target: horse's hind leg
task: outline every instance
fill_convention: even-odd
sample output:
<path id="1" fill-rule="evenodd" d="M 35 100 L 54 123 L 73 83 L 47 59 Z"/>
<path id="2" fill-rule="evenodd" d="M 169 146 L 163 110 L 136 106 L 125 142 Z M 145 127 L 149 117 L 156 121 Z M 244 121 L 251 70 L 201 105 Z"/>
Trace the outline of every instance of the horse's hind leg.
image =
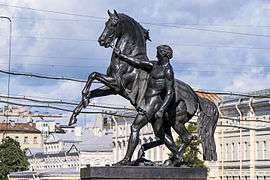
<path id="1" fill-rule="evenodd" d="M 191 133 L 189 133 L 184 124 L 185 124 L 185 122 L 189 121 L 191 117 L 186 113 L 183 114 L 179 116 L 177 116 L 176 121 L 173 126 L 173 128 L 176 132 L 181 138 L 182 140 L 182 144 L 181 144 L 179 149 L 176 155 L 176 157 L 179 162 L 182 161 L 183 155 L 186 149 L 190 143 L 192 141 L 193 137 Z"/>
<path id="2" fill-rule="evenodd" d="M 158 140 L 147 143 L 142 144 L 138 152 L 138 159 L 140 159 L 144 157 L 145 157 L 145 151 L 149 150 L 150 149 L 164 144 L 164 140 L 158 139 Z"/>
<path id="3" fill-rule="evenodd" d="M 176 152 L 176 145 L 174 143 L 171 131 L 171 127 L 170 126 L 168 127 L 166 126 L 161 128 L 164 128 L 164 133 L 159 132 L 157 132 L 162 130 L 155 128 L 158 126 L 156 126 L 153 124 L 152 124 L 155 134 L 158 139 L 158 140 L 143 144 L 139 150 L 138 155 L 138 159 L 143 158 L 145 155 L 145 151 L 150 150 L 148 149 L 154 148 L 161 145 L 165 144 L 165 140 L 166 138 L 166 142 L 170 142 L 174 144 L 175 148 L 173 148 Z"/>
<path id="4" fill-rule="evenodd" d="M 169 123 L 165 123 L 169 120 L 167 119 L 159 119 L 152 123 L 153 130 L 155 134 L 155 136 L 159 138 L 160 139 L 151 143 L 153 144 L 146 144 L 150 146 L 149 147 L 148 149 L 153 148 L 159 145 L 165 144 L 167 148 L 171 151 L 173 155 L 176 155 L 178 151 L 178 149 L 173 139 L 171 131 L 171 124 Z M 165 160 L 165 164 L 169 166 L 172 163 L 169 163 L 166 161 Z M 160 122 L 162 121 L 163 123 Z M 143 148 L 142 151 L 144 150 Z M 164 121 L 166 122 L 163 122 Z"/>
<path id="5" fill-rule="evenodd" d="M 143 144 L 140 149 L 138 154 L 138 158 L 140 158 L 144 157 L 144 151 L 146 151 L 152 148 L 165 144 L 168 149 L 174 154 L 177 154 L 178 150 L 175 143 L 174 142 L 172 135 L 171 129 L 171 125 L 158 122 L 160 121 L 158 120 L 157 120 L 153 123 L 152 123 L 154 134 L 155 132 L 155 136 L 159 139 L 158 140 L 148 143 Z M 165 121 L 167 121 L 166 119 Z"/>

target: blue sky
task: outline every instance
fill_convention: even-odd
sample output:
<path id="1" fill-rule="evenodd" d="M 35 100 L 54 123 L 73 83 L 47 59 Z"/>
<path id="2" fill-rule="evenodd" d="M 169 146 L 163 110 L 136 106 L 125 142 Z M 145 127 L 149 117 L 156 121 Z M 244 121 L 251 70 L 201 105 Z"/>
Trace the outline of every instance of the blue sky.
<path id="1" fill-rule="evenodd" d="M 12 0 L 1 1 L 0 3 L 5 4 L 64 12 L 102 17 L 107 18 L 107 9 L 115 9 L 119 12 L 127 14 L 141 22 L 161 23 L 179 27 L 158 26 L 146 24 L 142 24 L 146 29 L 150 29 L 150 35 L 153 42 L 148 42 L 148 55 L 150 59 L 155 59 L 155 47 L 159 44 L 167 44 L 172 46 L 174 53 L 172 64 L 177 78 L 186 82 L 196 89 L 244 92 L 269 88 L 270 76 L 270 64 L 268 59 L 270 54 L 270 1 L 242 0 L 209 0 L 199 1 L 193 0 L 139 1 L 79 0 Z M 0 5 L 1 15 L 13 17 L 14 32 L 13 44 L 12 71 L 28 72 L 85 79 L 93 71 L 105 73 L 113 50 L 100 47 L 96 41 L 104 27 L 105 19 L 100 20 L 84 17 L 41 12 L 9 7 Z M 74 82 L 45 80 L 21 77 L 11 77 L 11 94 L 62 99 L 79 100 L 83 84 Z M 6 21 L 0 20 L 0 69 L 7 69 L 7 59 L 8 47 L 7 43 L 8 27 Z M 96 100 L 96 102 L 119 104 L 129 104 L 120 98 L 115 96 Z M 6 94 L 7 84 L 7 75 L 0 74 L 1 83 L 0 94 Z M 240 34 L 226 33 L 221 31 L 241 33 Z M 217 30 L 221 32 L 212 32 L 207 30 Z"/>

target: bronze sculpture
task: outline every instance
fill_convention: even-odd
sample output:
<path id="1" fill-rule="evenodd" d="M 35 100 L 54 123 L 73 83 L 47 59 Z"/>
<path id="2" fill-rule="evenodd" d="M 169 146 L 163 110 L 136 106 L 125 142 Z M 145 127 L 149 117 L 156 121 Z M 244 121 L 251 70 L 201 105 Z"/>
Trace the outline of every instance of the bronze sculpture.
<path id="1" fill-rule="evenodd" d="M 192 136 L 185 127 L 185 123 L 193 117 L 197 111 L 199 112 L 198 121 L 198 132 L 202 141 L 203 151 L 203 158 L 206 160 L 217 160 L 214 137 L 214 133 L 218 117 L 218 110 L 214 103 L 197 96 L 190 86 L 179 80 L 173 78 L 173 73 L 171 68 L 165 68 L 168 72 L 164 72 L 164 67 L 156 62 L 150 62 L 146 53 L 146 41 L 150 39 L 149 32 L 133 19 L 125 14 L 111 13 L 108 10 L 109 19 L 106 23 L 106 27 L 98 39 L 99 44 L 105 48 L 112 47 L 114 48 L 111 59 L 111 63 L 107 70 L 107 75 L 96 72 L 90 74 L 87 82 L 82 92 L 82 100 L 74 110 L 70 120 L 69 125 L 76 123 L 76 117 L 80 112 L 84 108 L 88 105 L 91 98 L 104 96 L 118 94 L 130 101 L 136 109 L 138 113 L 131 127 L 131 133 L 127 152 L 123 160 L 115 165 L 131 165 L 131 158 L 138 143 L 138 137 L 140 129 L 148 123 L 152 124 L 154 132 L 158 140 L 148 143 L 142 145 L 139 152 L 138 158 L 143 158 L 145 150 L 164 144 L 169 148 L 173 155 L 173 157 L 164 163 L 169 166 L 181 166 L 182 157 L 185 149 L 192 139 Z M 178 150 L 173 140 L 171 132 L 171 127 L 181 136 L 183 143 Z M 98 80 L 107 87 L 90 90 L 93 80 Z M 157 53 L 157 58 L 161 61 L 165 56 Z M 157 86 L 158 78 L 164 86 Z M 163 73 L 158 73 L 161 67 Z M 116 40 L 115 48 L 112 44 Z M 148 102 L 154 99 L 153 104 Z M 153 108 L 155 104 L 158 108 Z M 166 61 L 168 64 L 168 56 Z M 153 92 L 156 93 L 153 97 Z"/>

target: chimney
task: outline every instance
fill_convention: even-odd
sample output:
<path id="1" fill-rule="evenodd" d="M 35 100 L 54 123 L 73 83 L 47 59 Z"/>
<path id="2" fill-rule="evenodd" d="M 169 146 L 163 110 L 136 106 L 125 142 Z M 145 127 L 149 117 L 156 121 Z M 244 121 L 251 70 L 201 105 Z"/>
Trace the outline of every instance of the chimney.
<path id="1" fill-rule="evenodd" d="M 10 120 L 10 122 L 9 122 L 12 127 L 16 126 L 15 125 L 15 121 L 14 120 Z"/>
<path id="2" fill-rule="evenodd" d="M 31 116 L 29 115 L 27 118 L 27 123 L 29 123 L 29 124 L 33 122 L 33 120 Z"/>
<path id="3" fill-rule="evenodd" d="M 82 128 L 80 127 L 75 127 L 74 132 L 76 137 L 77 136 L 81 136 L 82 134 Z"/>

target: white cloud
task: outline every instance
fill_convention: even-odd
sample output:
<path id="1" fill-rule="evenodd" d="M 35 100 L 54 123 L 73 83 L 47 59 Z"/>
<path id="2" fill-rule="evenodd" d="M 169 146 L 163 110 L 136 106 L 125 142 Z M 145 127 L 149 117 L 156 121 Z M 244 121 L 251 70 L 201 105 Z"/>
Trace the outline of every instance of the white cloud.
<path id="1" fill-rule="evenodd" d="M 227 33 L 218 33 L 183 29 L 152 26 L 143 24 L 144 27 L 150 29 L 150 35 L 153 41 L 149 43 L 148 52 L 150 59 L 155 58 L 155 45 L 167 43 L 172 46 L 175 53 L 173 63 L 177 78 L 185 81 L 196 88 L 214 90 L 247 91 L 270 87 L 265 83 L 269 81 L 269 69 L 259 66 L 269 65 L 268 59 L 269 55 L 268 50 L 255 50 L 219 47 L 206 48 L 201 46 L 245 46 L 252 47 L 270 47 L 269 38 L 263 37 L 235 35 Z M 81 14 L 87 14 L 107 18 L 106 9 L 116 9 L 120 12 L 124 12 L 141 21 L 158 23 L 163 22 L 182 24 L 199 24 L 198 28 L 270 35 L 270 27 L 253 27 L 257 25 L 269 25 L 270 1 L 246 1 L 242 0 L 228 1 L 215 0 L 199 1 L 192 1 L 188 0 L 176 1 L 152 1 L 109 1 L 103 0 L 99 1 L 55 0 L 44 1 L 40 0 L 17 0 L 11 2 L 7 0 L 3 3 L 22 6 Z M 15 38 L 13 42 L 13 54 L 27 54 L 35 56 L 74 57 L 87 57 L 91 60 L 73 59 L 36 58 L 16 57 L 11 61 L 13 70 L 20 71 L 37 72 L 43 74 L 73 77 L 85 79 L 91 71 L 98 71 L 104 73 L 110 61 L 111 50 L 101 47 L 95 42 L 86 42 L 39 39 L 29 39 Z M 31 36 L 54 37 L 82 39 L 96 39 L 103 29 L 105 22 L 94 22 L 86 18 L 33 11 L 23 9 L 2 7 L 0 6 L 1 14 L 16 17 L 34 18 L 32 23 L 26 20 L 14 19 L 14 32 L 16 36 Z M 80 99 L 82 85 L 77 83 L 31 79 L 12 77 L 12 92 L 15 93 L 36 96 L 44 96 L 57 98 Z M 117 96 L 111 96 L 104 98 L 97 98 L 95 102 L 123 104 L 128 105 L 127 101 Z M 6 93 L 6 76 L 1 76 L 3 80 L 1 84 L 1 92 Z M 7 58 L 0 56 L 0 68 L 6 68 Z M 6 53 L 6 42 L 0 41 L 0 53 Z M 71 21 L 41 20 L 45 19 L 85 19 L 82 21 Z M 32 64 L 56 64 L 65 66 L 52 67 Z M 199 46 L 179 46 L 179 44 L 195 44 Z M 74 68 L 77 66 L 91 66 L 88 68 Z M 251 26 L 230 26 L 232 25 L 253 25 Z M 221 26 L 201 26 L 209 24 Z M 217 66 L 212 64 L 227 64 Z M 0 35 L 0 39 L 6 39 Z M 1 29 L 8 30 L 3 26 Z M 98 60 L 94 58 L 105 58 Z M 182 64 L 187 62 L 192 64 Z"/>

